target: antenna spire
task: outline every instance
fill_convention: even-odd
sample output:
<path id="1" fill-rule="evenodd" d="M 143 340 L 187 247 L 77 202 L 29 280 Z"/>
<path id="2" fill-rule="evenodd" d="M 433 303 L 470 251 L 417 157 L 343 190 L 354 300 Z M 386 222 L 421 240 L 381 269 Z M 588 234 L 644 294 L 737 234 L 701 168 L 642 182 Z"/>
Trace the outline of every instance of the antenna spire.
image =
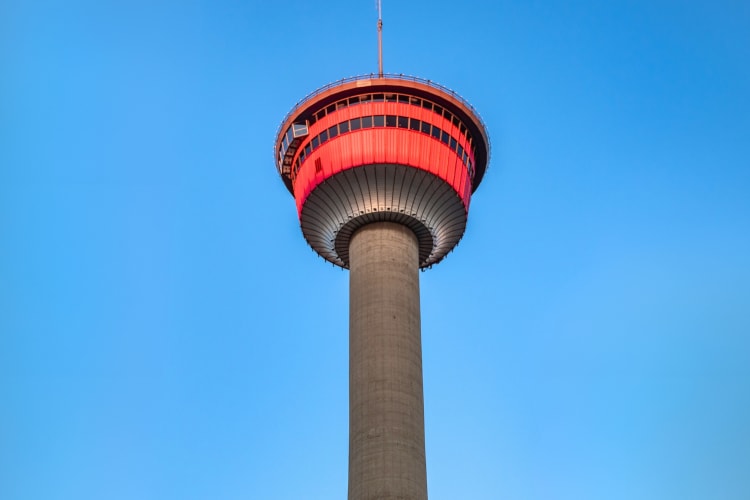
<path id="1" fill-rule="evenodd" d="M 377 0 L 378 18 L 377 26 L 378 34 L 378 67 L 379 77 L 382 78 L 383 76 L 383 66 L 382 43 L 382 25 L 383 27 L 382 19 L 382 15 L 381 0 Z"/>

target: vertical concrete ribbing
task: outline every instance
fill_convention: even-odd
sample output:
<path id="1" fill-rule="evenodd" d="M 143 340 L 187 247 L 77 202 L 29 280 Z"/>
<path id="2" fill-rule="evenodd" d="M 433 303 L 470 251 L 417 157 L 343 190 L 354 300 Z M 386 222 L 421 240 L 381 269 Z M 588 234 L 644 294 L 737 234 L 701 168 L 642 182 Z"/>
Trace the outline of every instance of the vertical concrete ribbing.
<path id="1" fill-rule="evenodd" d="M 427 500 L 425 453 L 418 259 L 418 241 L 411 230 L 400 224 L 381 222 L 364 226 L 353 235 L 350 244 L 350 389 L 349 500 L 373 500 L 378 499 Z"/>

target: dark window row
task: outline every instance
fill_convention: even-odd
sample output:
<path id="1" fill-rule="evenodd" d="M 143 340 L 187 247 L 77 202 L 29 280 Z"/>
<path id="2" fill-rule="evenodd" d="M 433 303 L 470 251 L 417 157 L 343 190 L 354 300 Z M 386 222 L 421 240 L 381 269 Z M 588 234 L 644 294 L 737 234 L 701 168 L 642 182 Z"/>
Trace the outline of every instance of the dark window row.
<path id="1" fill-rule="evenodd" d="M 401 94 L 387 93 L 375 93 L 355 96 L 329 105 L 315 113 L 310 119 L 309 123 L 311 125 L 328 114 L 345 107 L 364 103 L 381 102 L 398 102 L 424 108 L 430 110 L 452 122 L 457 127 L 460 129 L 461 133 L 471 140 L 470 134 L 461 120 L 444 108 L 428 100 L 413 96 Z"/>
<path id="2" fill-rule="evenodd" d="M 425 121 L 407 117 L 394 115 L 377 115 L 351 119 L 332 126 L 313 137 L 300 152 L 294 166 L 294 176 L 298 171 L 301 165 L 310 154 L 327 141 L 345 133 L 365 128 L 382 127 L 390 127 L 414 130 L 431 136 L 449 146 L 459 157 L 467 168 L 471 176 L 473 176 L 473 166 L 469 154 L 458 141 L 447 132 Z"/>
<path id="3" fill-rule="evenodd" d="M 309 121 L 309 125 L 311 125 L 328 114 L 346 107 L 365 103 L 380 102 L 397 102 L 420 107 L 430 110 L 452 122 L 468 140 L 472 144 L 472 138 L 470 133 L 460 119 L 441 106 L 434 103 L 428 100 L 409 95 L 392 93 L 374 93 L 354 96 L 329 105 L 313 114 Z M 285 135 L 279 150 L 279 158 L 281 162 L 293 138 L 298 136 L 292 134 L 292 126 Z M 387 124 L 385 126 L 395 126 Z M 375 126 L 384 126 L 376 124 Z"/>

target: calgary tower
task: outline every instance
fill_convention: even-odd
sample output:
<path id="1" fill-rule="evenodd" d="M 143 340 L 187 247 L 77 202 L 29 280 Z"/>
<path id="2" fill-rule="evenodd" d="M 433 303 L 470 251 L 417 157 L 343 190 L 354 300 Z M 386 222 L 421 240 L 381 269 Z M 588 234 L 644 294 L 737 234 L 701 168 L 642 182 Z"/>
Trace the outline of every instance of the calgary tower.
<path id="1" fill-rule="evenodd" d="M 490 146 L 484 123 L 472 106 L 453 91 L 424 79 L 382 73 L 382 50 L 379 50 L 379 74 L 342 79 L 311 92 L 288 113 L 277 132 L 274 155 L 280 176 L 294 197 L 304 238 L 321 257 L 350 271 L 349 460 L 348 500 L 401 499 L 427 499 L 419 289 L 419 270 L 440 262 L 457 244 L 465 232 L 471 196 L 480 184 L 488 163 Z M 379 48 L 382 23 L 378 18 Z"/>

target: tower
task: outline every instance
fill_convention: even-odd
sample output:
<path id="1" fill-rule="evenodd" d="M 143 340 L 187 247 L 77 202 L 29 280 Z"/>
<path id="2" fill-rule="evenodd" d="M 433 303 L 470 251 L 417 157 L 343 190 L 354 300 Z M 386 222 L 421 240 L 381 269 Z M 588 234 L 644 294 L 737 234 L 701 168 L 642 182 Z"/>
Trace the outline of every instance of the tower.
<path id="1" fill-rule="evenodd" d="M 325 259 L 350 271 L 349 462 L 348 500 L 401 499 L 427 499 L 425 454 L 419 292 L 419 270 L 440 262 L 455 246 L 465 232 L 471 196 L 482 180 L 489 158 L 489 142 L 484 124 L 471 105 L 451 90 L 421 78 L 381 73 L 349 78 L 324 86 L 302 99 L 285 117 L 276 135 L 275 154 L 278 171 L 295 200 L 303 236 L 315 251 Z"/>

